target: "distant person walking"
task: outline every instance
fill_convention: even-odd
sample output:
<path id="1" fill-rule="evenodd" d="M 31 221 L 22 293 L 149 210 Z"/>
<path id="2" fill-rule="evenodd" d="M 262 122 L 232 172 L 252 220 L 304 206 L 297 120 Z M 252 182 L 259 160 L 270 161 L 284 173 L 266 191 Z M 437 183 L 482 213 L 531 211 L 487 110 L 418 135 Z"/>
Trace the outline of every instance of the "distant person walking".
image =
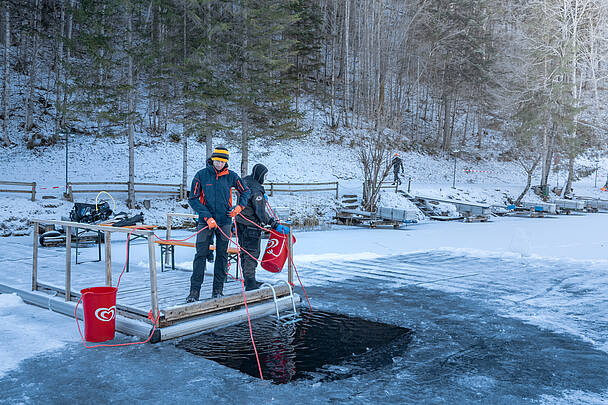
<path id="1" fill-rule="evenodd" d="M 400 171 L 404 171 L 404 169 L 402 161 L 398 153 L 395 153 L 392 160 L 392 164 L 394 175 L 394 179 L 393 184 L 401 184 L 401 179 L 400 181 L 399 175 Z"/>

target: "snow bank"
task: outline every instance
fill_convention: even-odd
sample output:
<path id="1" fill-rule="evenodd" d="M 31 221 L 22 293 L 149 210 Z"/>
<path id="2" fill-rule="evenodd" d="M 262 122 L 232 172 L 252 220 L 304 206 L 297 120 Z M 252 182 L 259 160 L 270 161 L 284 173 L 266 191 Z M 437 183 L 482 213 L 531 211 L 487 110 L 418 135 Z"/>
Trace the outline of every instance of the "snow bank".
<path id="1" fill-rule="evenodd" d="M 16 294 L 0 294 L 0 341 L 5 349 L 0 352 L 0 378 L 16 367 L 23 360 L 35 356 L 43 352 L 59 349 L 69 342 L 76 341 L 78 334 L 73 332 L 77 329 L 74 320 L 59 314 L 41 309 L 24 303 Z"/>

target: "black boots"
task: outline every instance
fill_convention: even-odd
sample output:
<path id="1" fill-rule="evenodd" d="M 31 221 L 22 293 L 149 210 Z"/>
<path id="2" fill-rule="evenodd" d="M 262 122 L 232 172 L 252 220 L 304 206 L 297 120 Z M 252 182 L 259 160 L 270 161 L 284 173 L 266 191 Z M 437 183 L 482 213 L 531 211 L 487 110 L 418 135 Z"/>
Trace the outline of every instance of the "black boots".
<path id="1" fill-rule="evenodd" d="M 216 290 L 212 291 L 212 295 L 211 298 L 214 299 L 218 298 L 223 297 L 223 295 L 222 291 L 214 291 Z"/>
<path id="2" fill-rule="evenodd" d="M 186 303 L 191 303 L 199 300 L 200 291 L 199 290 L 191 289 L 189 294 L 187 298 L 186 299 Z"/>
<path id="3" fill-rule="evenodd" d="M 248 291 L 259 289 L 263 283 L 255 280 L 255 278 L 251 278 L 253 279 L 246 279 L 245 282 L 245 290 Z"/>

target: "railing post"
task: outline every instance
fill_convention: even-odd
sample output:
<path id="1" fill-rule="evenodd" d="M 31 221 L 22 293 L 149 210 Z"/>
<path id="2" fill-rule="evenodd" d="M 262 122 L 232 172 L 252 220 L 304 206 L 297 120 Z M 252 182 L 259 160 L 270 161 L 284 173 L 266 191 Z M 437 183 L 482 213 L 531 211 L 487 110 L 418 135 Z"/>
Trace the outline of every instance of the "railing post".
<path id="1" fill-rule="evenodd" d="M 339 184 L 336 180 L 335 185 L 336 183 L 336 200 L 339 199 Z"/>
<path id="2" fill-rule="evenodd" d="M 104 234 L 105 254 L 105 278 L 106 286 L 112 287 L 111 259 L 111 232 L 105 230 Z"/>
<path id="3" fill-rule="evenodd" d="M 410 192 L 411 182 L 411 177 L 412 176 L 408 177 L 408 187 L 407 191 L 409 195 Z"/>
<path id="4" fill-rule="evenodd" d="M 71 232 L 72 226 L 66 226 L 66 258 L 65 281 L 65 300 L 70 302 L 71 298 Z"/>
<path id="5" fill-rule="evenodd" d="M 293 286 L 293 243 L 292 230 L 292 226 L 290 223 L 289 227 L 288 240 L 288 246 L 287 244 L 289 260 L 288 263 L 288 283 Z"/>
<path id="6" fill-rule="evenodd" d="M 32 192 L 31 201 L 35 201 L 36 189 L 36 182 L 33 182 L 32 185 Z"/>
<path id="7" fill-rule="evenodd" d="M 274 187 L 274 183 L 271 183 L 270 185 L 271 187 L 270 194 L 271 198 L 273 195 Z"/>
<path id="8" fill-rule="evenodd" d="M 157 277 L 156 270 L 155 252 L 154 241 L 152 236 L 152 232 L 150 232 L 147 237 L 148 241 L 149 261 L 150 285 L 151 303 L 152 309 L 152 313 L 155 320 L 158 319 L 159 310 L 158 305 Z"/>
<path id="9" fill-rule="evenodd" d="M 164 239 L 169 240 L 171 237 L 172 217 L 170 213 L 167 213 L 167 219 L 166 238 Z M 166 251 L 165 258 L 165 265 L 168 266 L 170 262 L 170 254 L 171 249 L 167 249 Z"/>
<path id="10" fill-rule="evenodd" d="M 38 221 L 33 223 L 34 228 L 33 237 L 33 251 L 32 274 L 32 291 L 37 291 L 37 278 L 38 256 L 38 251 L 39 225 Z"/>

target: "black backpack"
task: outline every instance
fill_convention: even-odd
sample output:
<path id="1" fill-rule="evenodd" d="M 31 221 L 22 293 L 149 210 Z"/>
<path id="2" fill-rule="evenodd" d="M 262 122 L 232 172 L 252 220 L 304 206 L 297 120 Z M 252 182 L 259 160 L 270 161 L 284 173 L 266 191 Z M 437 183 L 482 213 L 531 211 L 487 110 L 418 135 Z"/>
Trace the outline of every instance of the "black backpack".
<path id="1" fill-rule="evenodd" d="M 112 215 L 112 211 L 109 207 L 109 205 L 106 201 L 97 205 L 93 204 L 81 203 L 74 203 L 74 206 L 70 213 L 70 219 L 72 222 L 89 223 L 95 223 L 106 220 Z"/>

